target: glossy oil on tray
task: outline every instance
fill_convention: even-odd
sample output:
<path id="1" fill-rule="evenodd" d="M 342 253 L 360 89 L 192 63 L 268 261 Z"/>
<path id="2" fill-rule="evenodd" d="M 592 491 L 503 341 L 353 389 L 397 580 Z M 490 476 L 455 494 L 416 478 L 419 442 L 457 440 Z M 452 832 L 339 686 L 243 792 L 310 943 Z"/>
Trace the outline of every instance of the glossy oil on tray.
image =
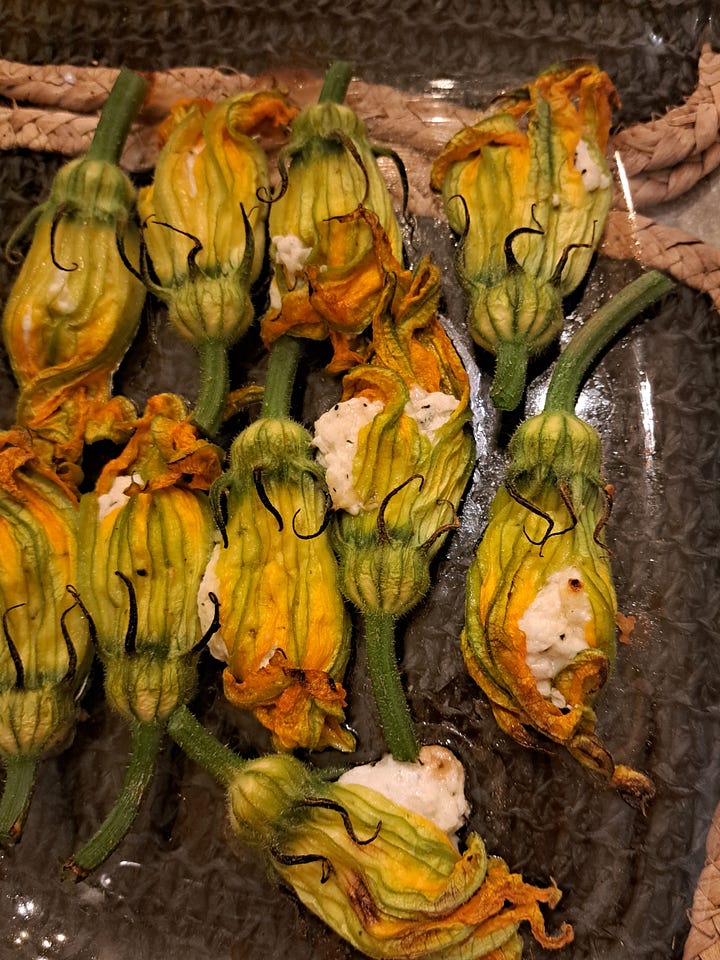
<path id="1" fill-rule="evenodd" d="M 581 395 L 577 412 L 599 430 L 605 451 L 605 476 L 617 490 L 608 536 L 621 611 L 637 619 L 631 643 L 621 646 L 615 669 L 598 705 L 599 730 L 616 757 L 647 770 L 657 785 L 657 797 L 643 816 L 559 753 L 530 754 L 498 731 L 485 700 L 466 673 L 459 650 L 465 573 L 504 467 L 507 439 L 518 419 L 496 414 L 488 399 L 491 367 L 464 330 L 464 301 L 452 271 L 453 241 L 443 221 L 420 217 L 406 232 L 409 262 L 430 250 L 443 268 L 446 325 L 470 370 L 478 460 L 458 529 L 438 559 L 433 589 L 399 631 L 406 685 L 422 741 L 449 745 L 466 764 L 471 829 L 530 882 L 554 878 L 565 895 L 547 924 L 551 931 L 565 919 L 575 927 L 575 942 L 557 957 L 658 960 L 681 957 L 708 825 L 720 793 L 720 652 L 717 641 L 720 516 L 717 499 L 720 359 L 719 318 L 705 298 L 681 286 L 618 339 L 594 369 Z M 155 2 L 122 5 L 41 3 L 29 10 L 19 3 L 5 4 L 0 55 L 23 62 L 120 65 L 146 70 L 182 65 L 226 66 L 253 74 L 297 66 L 321 73 L 331 59 L 351 59 L 359 78 L 435 96 L 441 118 L 446 100 L 481 108 L 498 92 L 562 58 L 592 57 L 611 74 L 623 102 L 620 121 L 640 120 L 679 102 L 694 86 L 699 51 L 708 38 L 709 6 L 699 3 L 574 3 L 557 13 L 551 5 L 512 3 L 350 3 L 334 5 Z M 0 855 L 0 957 L 75 960 L 165 960 L 182 954 L 195 960 L 262 960 L 291 956 L 297 960 L 347 960 L 360 956 L 305 910 L 267 874 L 252 850 L 238 847 L 226 826 L 223 791 L 171 745 L 164 751 L 151 795 L 128 838 L 97 874 L 80 884 L 60 881 L 60 864 L 100 823 L 120 786 L 128 744 L 125 727 L 105 708 L 99 672 L 83 699 L 84 718 L 71 749 L 44 762 L 21 844 Z M 194 358 L 165 325 L 161 307 L 151 303 L 140 334 L 117 376 L 116 387 L 141 407 L 149 394 L 172 388 L 193 401 Z M 5 245 L 14 226 L 44 194 L 60 159 L 19 150 L 0 155 L 0 239 Z M 217 665 L 207 660 L 194 710 L 203 722 L 242 755 L 252 757 L 271 748 L 264 730 L 223 703 Z M 352 761 L 376 760 L 382 751 L 359 637 L 349 680 L 349 720 L 360 746 Z M 574 302 L 566 335 L 612 293 L 640 272 L 637 263 L 599 257 Z M 299 414 L 307 423 L 338 387 L 312 363 Z M 263 378 L 262 354 L 253 339 L 233 352 L 233 384 Z M 525 413 L 538 410 L 553 352 L 534 364 Z M 4 356 L 0 374 L 3 426 L 11 423 L 16 390 Z M 4 299 L 16 268 L 0 263 L 0 287 Z M 325 767 L 348 758 L 326 753 L 312 759 Z M 526 956 L 546 955 L 527 939 Z"/>

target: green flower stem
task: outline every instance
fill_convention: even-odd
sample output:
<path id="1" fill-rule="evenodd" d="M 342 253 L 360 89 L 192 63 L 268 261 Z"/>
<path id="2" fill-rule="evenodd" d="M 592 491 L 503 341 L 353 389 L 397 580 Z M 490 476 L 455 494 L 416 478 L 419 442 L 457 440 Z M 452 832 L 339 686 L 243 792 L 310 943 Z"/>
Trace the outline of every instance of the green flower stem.
<path id="1" fill-rule="evenodd" d="M 300 343 L 298 339 L 288 335 L 279 338 L 274 344 L 270 353 L 261 412 L 261 418 L 284 419 L 289 418 L 292 393 L 300 354 Z"/>
<path id="2" fill-rule="evenodd" d="M 352 66 L 349 62 L 343 61 L 337 61 L 330 66 L 325 76 L 322 88 L 318 98 L 319 102 L 331 102 L 340 104 L 344 101 L 352 76 Z"/>
<path id="3" fill-rule="evenodd" d="M 181 706 L 172 713 L 168 722 L 168 733 L 189 757 L 205 769 L 215 780 L 226 786 L 230 784 L 245 762 L 228 748 L 218 741 L 216 737 L 203 727 L 186 707 Z"/>
<path id="4" fill-rule="evenodd" d="M 516 409 L 521 402 L 526 383 L 527 368 L 529 356 L 526 344 L 518 341 L 501 341 L 498 346 L 496 357 L 496 369 L 490 392 L 491 400 L 496 408 L 503 411 L 511 411 Z"/>
<path id="5" fill-rule="evenodd" d="M 229 369 L 227 344 L 219 338 L 207 338 L 199 341 L 196 346 L 200 361 L 199 380 L 199 394 L 192 416 L 192 422 L 209 437 L 215 436 L 221 424 L 226 400 L 229 388 Z"/>
<path id="6" fill-rule="evenodd" d="M 19 756 L 5 759 L 6 779 L 0 803 L 0 844 L 9 844 L 18 839 L 30 801 L 35 781 L 37 765 L 37 758 L 33 756 Z"/>
<path id="7" fill-rule="evenodd" d="M 65 865 L 65 869 L 73 874 L 78 879 L 84 878 L 104 861 L 123 839 L 133 824 L 153 777 L 157 757 L 164 737 L 165 727 L 162 723 L 145 723 L 135 722 L 132 727 L 132 736 L 129 760 L 121 790 L 110 812 L 101 826 L 91 839 L 84 844 Z"/>
<path id="8" fill-rule="evenodd" d="M 621 330 L 641 312 L 674 287 L 674 282 L 658 271 L 653 270 L 642 275 L 622 289 L 588 319 L 572 337 L 558 359 L 549 384 L 544 407 L 545 412 L 561 411 L 573 413 L 582 380 L 596 356 Z"/>
<path id="9" fill-rule="evenodd" d="M 87 154 L 88 159 L 99 160 L 115 164 L 119 161 L 121 153 L 132 123 L 143 102 L 148 86 L 147 81 L 140 75 L 126 68 L 122 68 L 109 94 L 101 113 L 92 142 Z"/>
<path id="10" fill-rule="evenodd" d="M 366 653 L 370 678 L 381 726 L 388 748 L 395 759 L 410 762 L 417 758 L 419 747 L 415 733 L 410 712 L 404 692 L 395 652 L 395 620 L 394 615 L 379 611 L 365 612 Z"/>

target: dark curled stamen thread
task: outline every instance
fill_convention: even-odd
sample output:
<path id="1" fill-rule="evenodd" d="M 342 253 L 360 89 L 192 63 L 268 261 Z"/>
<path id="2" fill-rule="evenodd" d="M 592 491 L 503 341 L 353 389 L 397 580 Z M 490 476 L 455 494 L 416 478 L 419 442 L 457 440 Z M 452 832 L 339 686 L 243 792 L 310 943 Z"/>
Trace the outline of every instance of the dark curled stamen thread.
<path id="1" fill-rule="evenodd" d="M 292 531 L 298 539 L 305 540 L 310 540 L 319 537 L 327 528 L 332 515 L 332 502 L 329 496 L 325 492 L 325 510 L 322 522 L 317 531 L 311 534 L 300 534 L 296 527 L 296 520 L 301 511 L 299 507 L 293 516 L 291 523 Z"/>
<path id="2" fill-rule="evenodd" d="M 229 543 L 227 534 L 228 512 L 227 504 L 228 494 L 228 486 L 226 481 L 221 477 L 211 485 L 209 495 L 210 505 L 215 523 L 221 535 L 224 549 L 228 549 Z"/>
<path id="3" fill-rule="evenodd" d="M 87 622 L 90 639 L 94 646 L 97 642 L 97 631 L 93 619 L 81 598 L 78 590 L 72 585 L 66 585 L 66 590 L 73 598 L 80 609 Z"/>
<path id="4" fill-rule="evenodd" d="M 55 250 L 55 245 L 58 226 L 66 211 L 65 205 L 60 205 L 55 212 L 51 223 L 50 236 L 50 252 L 52 262 L 56 268 L 64 272 L 73 272 L 78 269 L 79 265 L 75 261 L 71 266 L 66 267 L 59 263 L 56 257 Z"/>
<path id="5" fill-rule="evenodd" d="M 614 499 L 614 489 L 609 485 L 602 488 L 604 499 L 604 507 L 601 515 L 594 529 L 592 539 L 598 546 L 610 553 L 609 549 L 605 543 L 599 539 L 600 534 L 609 520 L 612 511 Z"/>
<path id="6" fill-rule="evenodd" d="M 25 603 L 19 603 L 6 609 L 2 617 L 3 631 L 8 649 L 15 668 L 16 676 L 14 687 L 19 690 L 24 689 L 25 679 L 23 663 L 19 653 L 10 635 L 7 620 L 8 614 L 13 610 L 25 605 Z"/>
<path id="7" fill-rule="evenodd" d="M 258 497 L 263 505 L 276 520 L 278 525 L 278 532 L 282 531 L 284 527 L 283 521 L 279 512 L 272 503 L 268 497 L 262 481 L 262 467 L 255 467 L 253 470 L 253 481 Z"/>
<path id="8" fill-rule="evenodd" d="M 373 154 L 377 157 L 386 157 L 391 160 L 395 167 L 401 182 L 402 194 L 402 215 L 406 218 L 409 199 L 409 182 L 405 165 L 400 156 L 391 148 L 372 146 Z"/>
<path id="9" fill-rule="evenodd" d="M 541 229 L 529 227 L 519 227 L 508 234 L 505 239 L 504 244 L 504 253 L 508 270 L 514 270 L 519 269 L 520 265 L 514 254 L 513 247 L 513 242 L 518 236 L 526 234 L 541 235 L 545 232 Z"/>
<path id="10" fill-rule="evenodd" d="M 220 604 L 218 598 L 213 592 L 208 592 L 208 598 L 213 603 L 214 609 L 213 620 L 201 638 L 191 649 L 190 653 L 193 654 L 200 652 L 209 642 L 212 637 L 220 628 L 220 621 L 219 616 Z"/>
<path id="11" fill-rule="evenodd" d="M 428 550 L 436 541 L 439 537 L 445 533 L 460 528 L 460 521 L 452 501 L 442 498 L 435 500 L 438 506 L 445 504 L 450 505 L 454 519 L 447 523 L 438 527 L 434 533 L 421 545 L 421 549 Z"/>
<path id="12" fill-rule="evenodd" d="M 190 280 L 193 280 L 200 271 L 196 263 L 197 256 L 203 249 L 203 245 L 198 237 L 167 222 L 161 221 L 154 218 L 148 218 L 143 225 L 145 229 L 148 223 L 164 227 L 187 238 L 193 242 L 193 246 L 187 255 L 186 261 Z"/>
<path id="13" fill-rule="evenodd" d="M 128 271 L 137 279 L 144 284 L 145 280 L 143 274 L 143 254 L 141 249 L 140 261 L 139 268 L 135 268 L 128 258 L 124 242 L 124 237 L 119 224 L 116 233 L 116 247 L 121 261 Z M 141 239 L 141 248 L 144 247 L 144 239 Z"/>
<path id="14" fill-rule="evenodd" d="M 528 541 L 532 544 L 541 547 L 542 554 L 542 548 L 553 530 L 554 522 L 550 516 L 538 508 L 527 499 L 521 495 L 511 480 L 505 479 L 504 484 L 509 494 L 515 501 L 535 515 L 545 520 L 548 525 L 545 535 L 538 541 L 531 539 L 523 525 L 523 533 Z"/>
<path id="15" fill-rule="evenodd" d="M 364 846 L 373 842 L 378 836 L 382 825 L 382 821 L 378 821 L 376 828 L 371 836 L 363 840 L 359 839 L 354 830 L 348 811 L 340 803 L 324 798 L 307 798 L 302 803 L 303 806 L 317 807 L 330 810 L 338 813 L 341 817 L 346 833 L 355 845 Z"/>
<path id="16" fill-rule="evenodd" d="M 423 476 L 419 474 L 413 474 L 387 494 L 381 503 L 378 512 L 376 524 L 378 534 L 378 538 L 381 543 L 388 543 L 390 539 L 387 530 L 385 520 L 385 512 L 390 501 L 397 494 L 413 480 L 420 480 L 420 490 L 422 490 L 425 481 Z"/>
<path id="17" fill-rule="evenodd" d="M 281 182 L 279 190 L 276 193 L 275 188 L 262 185 L 257 189 L 256 194 L 257 199 L 262 203 L 271 205 L 281 199 L 287 191 L 289 182 L 289 178 L 284 156 L 281 153 L 278 157 L 276 166 Z"/>
<path id="18" fill-rule="evenodd" d="M 61 632 L 67 648 L 68 656 L 68 668 L 63 678 L 63 682 L 71 683 L 75 676 L 77 669 L 77 653 L 66 625 L 66 617 L 79 605 L 75 603 L 63 612 L 60 619 L 60 624 Z"/>
<path id="19" fill-rule="evenodd" d="M 270 847 L 270 853 L 273 859 L 285 866 L 293 866 L 316 862 L 320 862 L 322 865 L 321 884 L 325 884 L 329 879 L 333 870 L 332 864 L 329 859 L 321 855 L 289 855 L 280 853 L 275 847 Z"/>
<path id="20" fill-rule="evenodd" d="M 560 536 L 573 530 L 578 523 L 577 515 L 572 500 L 570 491 L 564 481 L 558 481 L 557 486 L 558 490 L 571 519 L 571 524 L 561 530 L 547 533 L 543 541 L 543 544 L 552 537 Z"/>
<path id="21" fill-rule="evenodd" d="M 115 575 L 121 579 L 127 588 L 129 600 L 129 612 L 128 625 L 124 643 L 125 653 L 130 656 L 136 653 L 136 649 L 138 622 L 138 613 L 136 596 L 133 585 L 129 578 L 119 571 L 115 571 Z"/>
<path id="22" fill-rule="evenodd" d="M 550 282 L 557 287 L 560 283 L 563 271 L 567 263 L 570 252 L 574 249 L 587 248 L 591 248 L 591 243 L 573 243 L 566 246 L 562 252 L 559 260 L 551 277 Z"/>

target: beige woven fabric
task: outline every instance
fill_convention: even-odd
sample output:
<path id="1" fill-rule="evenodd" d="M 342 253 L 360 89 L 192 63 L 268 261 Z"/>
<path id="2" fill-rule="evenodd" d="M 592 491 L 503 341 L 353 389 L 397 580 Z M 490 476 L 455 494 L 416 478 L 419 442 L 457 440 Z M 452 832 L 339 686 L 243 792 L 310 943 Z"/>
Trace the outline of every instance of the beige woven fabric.
<path id="1" fill-rule="evenodd" d="M 700 876 L 694 898 L 691 914 L 691 930 L 686 942 L 683 960 L 720 960 L 720 805 L 716 810 L 709 830 L 706 847 L 707 855 L 706 864 Z"/>

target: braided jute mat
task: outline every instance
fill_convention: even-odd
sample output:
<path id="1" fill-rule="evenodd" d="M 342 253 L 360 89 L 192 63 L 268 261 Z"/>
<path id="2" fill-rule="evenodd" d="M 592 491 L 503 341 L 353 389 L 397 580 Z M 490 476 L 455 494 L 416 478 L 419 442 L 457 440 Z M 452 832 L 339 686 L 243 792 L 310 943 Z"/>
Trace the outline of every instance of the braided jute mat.
<path id="1" fill-rule="evenodd" d="M 618 174 L 612 209 L 608 218 L 601 251 L 612 258 L 634 259 L 645 266 L 664 270 L 681 282 L 707 294 L 720 313 L 720 248 L 678 229 L 657 222 L 642 211 L 681 196 L 720 165 L 720 54 L 705 46 L 700 57 L 697 87 L 685 103 L 656 119 L 624 129 L 611 139 L 607 157 Z M 98 113 L 119 71 L 104 67 L 32 66 L 0 60 L 0 150 L 22 148 L 74 157 L 87 149 L 97 122 Z M 477 113 L 446 101 L 353 80 L 346 101 L 364 119 L 374 143 L 396 149 L 408 170 L 410 212 L 420 216 L 441 216 L 440 200 L 429 190 L 429 169 L 433 158 L 458 129 L 479 119 Z M 261 76 L 204 68 L 182 68 L 150 74 L 150 92 L 121 159 L 126 170 L 138 172 L 152 169 L 157 153 L 156 127 L 177 98 L 196 96 L 218 99 L 238 92 L 278 86 L 288 91 L 298 108 L 317 99 L 322 79 L 310 73 L 292 70 Z M 720 805 L 715 813 L 707 841 L 707 861 L 697 884 L 683 960 L 720 960 Z M 393 187 L 399 193 L 399 179 Z"/>

